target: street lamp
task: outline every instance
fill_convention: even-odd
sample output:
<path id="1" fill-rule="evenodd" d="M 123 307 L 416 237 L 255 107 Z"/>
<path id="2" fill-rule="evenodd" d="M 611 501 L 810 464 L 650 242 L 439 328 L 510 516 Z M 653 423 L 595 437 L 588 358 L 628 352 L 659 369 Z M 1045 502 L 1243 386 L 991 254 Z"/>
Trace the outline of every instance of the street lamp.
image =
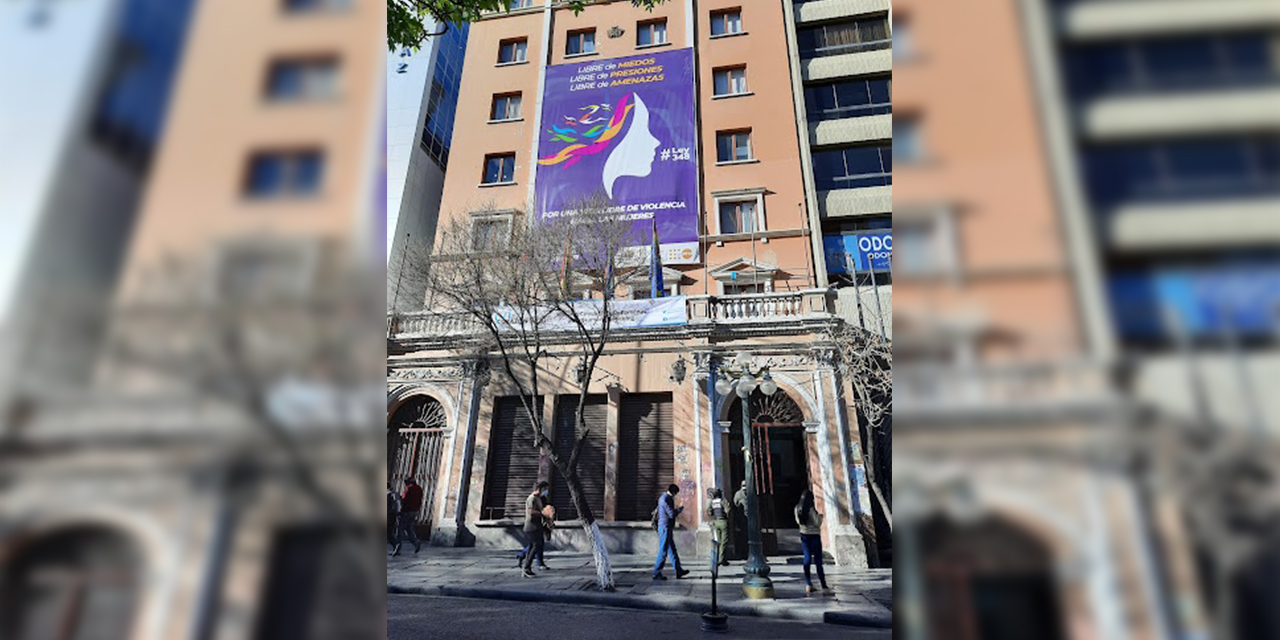
<path id="1" fill-rule="evenodd" d="M 722 366 L 718 368 L 715 389 L 722 395 L 728 395 L 732 390 L 740 398 L 742 409 L 743 449 L 745 480 L 748 489 L 745 493 L 748 534 L 748 556 L 743 583 L 744 594 L 751 599 L 772 599 L 774 595 L 773 585 L 768 577 L 770 570 L 763 553 L 759 525 L 758 504 L 754 484 L 751 448 L 752 438 L 749 397 L 758 387 L 765 396 L 772 396 L 778 389 L 769 372 L 767 366 L 756 368 L 754 374 L 750 353 L 743 352 L 736 355 L 737 366 Z"/>

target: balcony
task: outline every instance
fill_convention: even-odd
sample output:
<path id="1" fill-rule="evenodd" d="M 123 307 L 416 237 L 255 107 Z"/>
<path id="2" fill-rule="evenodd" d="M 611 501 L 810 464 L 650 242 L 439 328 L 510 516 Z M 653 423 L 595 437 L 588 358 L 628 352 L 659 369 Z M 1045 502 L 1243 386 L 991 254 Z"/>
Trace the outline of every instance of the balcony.
<path id="1" fill-rule="evenodd" d="M 1170 135 L 1244 133 L 1260 130 L 1267 130 L 1280 126 L 1280 111 L 1275 108 L 1280 102 L 1280 89 L 1273 87 L 1230 89 L 1221 92 L 1105 98 L 1090 103 L 1080 111 L 1081 128 L 1091 140 L 1101 142 Z"/>
<path id="2" fill-rule="evenodd" d="M 1200 32 L 1274 24 L 1280 24 L 1280 4 L 1270 0 L 1216 0 L 1212 2 L 1190 2 L 1183 0 L 1081 0 L 1068 3 L 1061 10 L 1061 29 L 1066 38 L 1078 40 L 1186 32 Z"/>
<path id="3" fill-rule="evenodd" d="M 857 111 L 849 110 L 850 117 L 809 122 L 810 145 L 815 146 L 843 145 L 892 139 L 892 116 L 887 114 L 871 115 L 859 115 Z"/>
<path id="4" fill-rule="evenodd" d="M 986 420 L 1002 417 L 1022 419 L 1032 416 L 1050 416 L 1115 407 L 1114 394 L 1105 368 L 1095 363 L 1080 361 L 1059 361 L 964 367 L 917 364 L 898 364 L 895 369 L 894 384 L 895 414 L 902 420 L 937 418 L 944 421 Z"/>
<path id="5" fill-rule="evenodd" d="M 868 187 L 819 191 L 817 198 L 821 215 L 825 218 L 833 218 L 887 214 L 892 212 L 892 186 L 873 186 Z"/>
<path id="6" fill-rule="evenodd" d="M 684 322 L 649 325 L 642 320 L 637 322 L 622 322 L 617 329 L 620 333 L 637 333 L 656 332 L 664 336 L 721 330 L 739 330 L 747 327 L 780 330 L 808 331 L 835 318 L 835 294 L 824 289 L 812 289 L 804 291 L 723 296 L 680 296 L 684 306 Z M 387 317 L 388 339 L 417 342 L 454 341 L 479 332 L 481 328 L 466 314 L 421 311 Z M 566 326 L 565 334 L 573 331 Z"/>
<path id="7" fill-rule="evenodd" d="M 827 56 L 801 60 L 801 72 L 804 82 L 814 82 L 865 75 L 890 72 L 892 68 L 892 51 L 887 47 L 885 48 L 841 53 Z"/>
<path id="8" fill-rule="evenodd" d="M 890 7 L 889 0 L 807 0 L 794 3 L 795 19 L 796 24 L 803 24 L 876 13 L 887 12 Z"/>

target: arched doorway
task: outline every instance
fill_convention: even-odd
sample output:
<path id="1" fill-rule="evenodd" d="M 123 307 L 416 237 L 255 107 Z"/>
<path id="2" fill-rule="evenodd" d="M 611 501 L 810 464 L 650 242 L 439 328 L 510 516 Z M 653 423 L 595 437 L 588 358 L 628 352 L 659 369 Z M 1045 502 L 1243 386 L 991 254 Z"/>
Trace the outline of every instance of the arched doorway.
<path id="1" fill-rule="evenodd" d="M 803 490 L 810 487 L 807 441 L 803 425 L 804 415 L 798 404 L 782 389 L 767 397 L 758 390 L 749 397 L 752 426 L 752 450 L 754 489 L 757 493 L 763 546 L 767 555 L 798 552 L 798 532 L 793 510 Z M 729 408 L 730 426 L 726 451 L 730 472 L 730 486 L 735 493 L 745 477 L 743 450 L 742 409 L 741 400 L 735 397 Z M 744 558 L 746 546 L 745 523 L 740 521 L 734 528 L 736 555 Z"/>
<path id="2" fill-rule="evenodd" d="M 1063 623 L 1054 576 L 1051 550 L 1037 538 L 1001 519 L 988 517 L 974 524 L 960 525 L 938 516 L 923 523 L 920 530 L 920 548 L 926 584 L 926 605 L 931 637 L 952 640 L 1060 640 L 1063 636 Z"/>
<path id="3" fill-rule="evenodd" d="M 117 531 L 99 526 L 82 526 L 61 530 L 34 540 L 22 548 L 3 567 L 0 576 L 0 638 L 7 640 L 114 640 L 131 636 L 138 608 L 142 559 L 133 542 Z"/>
<path id="4" fill-rule="evenodd" d="M 423 507 L 419 514 L 417 527 L 419 536 L 425 539 L 429 536 L 433 523 L 430 505 L 434 504 L 438 484 L 437 478 L 441 461 L 443 457 L 444 433 L 448 425 L 444 406 L 436 399 L 423 395 L 414 395 L 405 400 L 394 412 L 389 419 L 387 448 L 388 458 L 388 481 L 397 492 L 403 492 L 406 480 L 411 477 L 416 479 L 424 489 Z"/>

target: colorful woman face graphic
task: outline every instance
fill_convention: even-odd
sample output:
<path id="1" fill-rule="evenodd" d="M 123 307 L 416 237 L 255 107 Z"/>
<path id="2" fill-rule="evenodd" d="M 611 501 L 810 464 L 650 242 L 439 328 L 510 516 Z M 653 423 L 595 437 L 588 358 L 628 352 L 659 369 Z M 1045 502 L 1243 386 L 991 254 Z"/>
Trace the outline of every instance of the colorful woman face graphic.
<path id="1" fill-rule="evenodd" d="M 565 117 L 566 128 L 554 126 L 547 132 L 553 134 L 552 141 L 572 142 L 552 156 L 539 158 L 540 165 L 561 165 L 566 169 L 576 164 L 586 156 L 600 153 L 613 147 L 602 172 L 602 184 L 608 196 L 612 197 L 613 182 L 619 177 L 627 176 L 643 177 L 649 175 L 659 142 L 651 133 L 649 127 L 649 110 L 637 94 L 629 93 L 618 101 L 606 123 L 604 116 L 610 112 L 609 105 L 590 105 L 581 109 L 579 117 Z M 619 139 L 629 115 L 631 115 L 631 125 L 626 134 Z"/>

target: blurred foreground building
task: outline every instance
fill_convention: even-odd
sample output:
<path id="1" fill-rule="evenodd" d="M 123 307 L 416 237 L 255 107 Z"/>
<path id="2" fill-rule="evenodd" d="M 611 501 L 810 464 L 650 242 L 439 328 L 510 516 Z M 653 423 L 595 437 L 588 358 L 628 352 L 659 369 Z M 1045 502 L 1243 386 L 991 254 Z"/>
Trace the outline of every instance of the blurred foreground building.
<path id="1" fill-rule="evenodd" d="M 903 579 L 918 604 L 918 625 L 932 638 L 1273 638 L 1280 630 L 1267 606 L 1280 596 L 1274 568 L 1278 475 L 1273 451 L 1279 419 L 1274 402 L 1277 323 L 1276 210 L 1280 176 L 1274 84 L 1280 76 L 1273 2 L 1221 2 L 996 0 L 963 7 L 904 1 L 895 6 L 896 187 L 897 438 L 895 442 Z M 968 35 L 953 26 L 977 18 L 983 28 Z"/>
<path id="2" fill-rule="evenodd" d="M 380 298 L 369 325 L 356 292 L 380 289 L 384 209 L 381 167 L 383 7 L 372 1 L 128 2 L 5 3 L 4 18 L 43 10 L 45 22 L 3 26 L 34 47 L 21 62 L 33 70 L 75 59 L 94 72 L 42 78 L 63 94 L 51 104 L 77 112 L 29 135 L 37 157 L 51 149 L 61 164 L 37 164 L 47 200 L 23 213 L 46 234 L 20 238 L 36 264 L 102 272 L 58 283 L 60 292 L 89 290 L 100 303 L 84 315 L 103 326 L 101 349 L 84 349 L 62 313 L 41 312 L 34 333 L 17 334 L 15 344 L 58 356 L 75 355 L 77 375 L 38 384 L 39 393 L 8 414 L 0 464 L 0 636 L 8 638 L 374 638 L 383 635 L 378 486 L 383 466 L 378 438 L 365 428 L 381 387 Z M 100 12 L 119 28 L 65 32 L 58 26 Z M 21 318 L 26 287 L 46 286 L 38 269 L 24 274 L 16 304 Z M 6 102 L 25 104 L 30 94 L 8 92 Z"/>
<path id="3" fill-rule="evenodd" d="M 718 487 L 731 497 L 744 478 L 741 400 L 715 392 L 717 374 L 744 350 L 769 369 L 780 391 L 750 398 L 765 544 L 770 553 L 786 553 L 799 541 L 792 510 L 802 490 L 811 486 L 826 517 L 823 542 L 838 564 L 883 566 L 890 537 L 876 535 L 879 508 L 871 499 L 862 451 L 866 441 L 828 332 L 841 316 L 871 332 L 891 327 L 888 262 L 891 198 L 888 2 L 743 3 L 671 1 L 648 13 L 623 2 L 590 6 L 579 15 L 550 3 L 526 1 L 471 25 L 441 205 L 440 229 L 466 227 L 476 252 L 493 251 L 496 261 L 512 232 L 536 219 L 571 216 L 574 200 L 600 194 L 637 224 L 638 247 L 617 273 L 619 303 L 639 312 L 640 320 L 619 329 L 592 380 L 582 380 L 575 346 L 567 338 L 550 349 L 539 404 L 556 448 L 570 450 L 580 385 L 589 385 L 588 436 L 580 466 L 585 492 L 610 550 L 644 553 L 656 548 L 648 516 L 668 483 L 681 486 L 680 536 L 703 547 L 711 537 L 704 510 L 707 489 Z M 441 308 L 428 291 L 425 311 L 394 315 L 389 323 L 388 442 L 392 480 L 424 479 L 428 501 L 418 526 L 437 544 L 510 546 L 522 523 L 524 500 L 538 479 L 549 479 L 561 523 L 552 546 L 590 548 L 564 485 L 524 434 L 529 422 L 493 351 L 472 340 L 466 319 Z M 591 298 L 591 274 L 573 273 L 567 279 L 585 298 Z M 652 271 L 661 268 L 662 291 L 654 298 Z M 660 242 L 660 266 L 650 260 L 650 242 Z"/>

